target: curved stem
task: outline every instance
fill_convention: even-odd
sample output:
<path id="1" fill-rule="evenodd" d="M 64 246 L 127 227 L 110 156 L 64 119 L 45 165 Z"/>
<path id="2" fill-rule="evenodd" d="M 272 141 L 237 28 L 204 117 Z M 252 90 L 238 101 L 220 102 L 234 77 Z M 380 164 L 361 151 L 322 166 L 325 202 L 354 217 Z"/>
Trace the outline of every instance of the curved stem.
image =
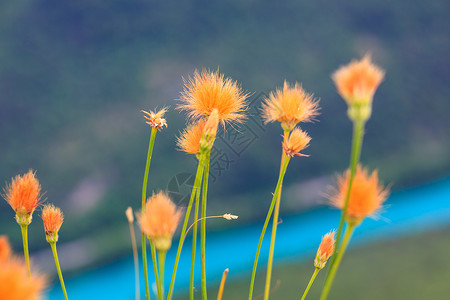
<path id="1" fill-rule="evenodd" d="M 306 297 L 315 279 L 317 275 L 321 269 L 317 268 L 315 268 L 315 270 L 305 290 L 305 292 L 304 292 L 302 297 L 301 300 L 304 300 Z"/>
<path id="2" fill-rule="evenodd" d="M 186 230 L 188 224 L 190 213 L 195 195 L 199 194 L 203 172 L 203 161 L 204 161 L 202 157 L 200 157 L 195 178 L 194 183 L 189 202 L 187 208 L 184 221 L 182 228 L 178 246 L 176 257 L 172 274 L 171 281 L 169 288 L 167 299 L 171 299 L 172 297 L 177 269 L 182 249 L 187 231 Z"/>
<path id="3" fill-rule="evenodd" d="M 197 238 L 198 226 L 198 216 L 199 212 L 200 196 L 200 190 L 198 190 L 196 194 L 194 217 L 194 224 L 192 240 L 192 246 L 191 263 L 190 284 L 190 300 L 194 300 L 194 284 L 195 266 L 195 262 Z M 202 171 L 203 173 L 203 169 L 202 167 Z"/>
<path id="4" fill-rule="evenodd" d="M 64 295 L 65 299 L 68 300 L 67 294 L 63 278 L 59 262 L 56 247 L 56 243 L 50 243 L 50 244 L 53 254 L 59 278 Z"/>
<path id="5" fill-rule="evenodd" d="M 260 236 L 253 266 L 252 274 L 249 292 L 249 300 L 253 299 L 252 298 L 257 267 L 257 265 L 262 244 L 268 224 L 272 215 L 273 210 L 277 198 L 280 193 L 281 187 L 281 182 L 283 181 L 282 176 L 282 172 L 284 164 L 285 158 L 284 152 L 283 151 L 280 165 L 280 169 L 279 176 L 274 194 L 264 223 L 262 231 Z"/>
<path id="6" fill-rule="evenodd" d="M 281 189 L 283 180 L 290 157 L 286 156 L 283 166 L 280 179 L 278 184 L 280 185 L 279 188 L 280 189 L 278 193 L 277 198 L 275 205 L 275 209 L 273 218 L 272 222 L 273 222 L 271 237 L 271 241 L 267 268 L 265 288 L 264 296 L 264 300 L 269 299 L 270 289 L 270 285 L 272 269 L 274 252 L 275 241 L 278 222 L 280 204 L 281 196 Z"/>
<path id="7" fill-rule="evenodd" d="M 202 299 L 207 300 L 206 274 L 206 264 L 205 260 L 206 252 L 206 212 L 207 196 L 208 182 L 210 162 L 210 149 L 205 155 L 204 175 L 202 193 L 202 200 L 201 219 L 202 217 L 201 226 L 201 272 L 202 294 Z"/>
<path id="8" fill-rule="evenodd" d="M 156 128 L 152 128 L 149 144 L 147 157 L 146 164 L 143 181 L 142 194 L 142 213 L 145 208 L 145 204 L 147 187 L 148 177 L 151 159 L 157 130 Z M 148 300 L 150 299 L 150 295 L 148 277 L 147 263 L 146 246 L 146 236 L 142 231 L 142 248 L 143 266 L 145 285 L 146 295 L 146 299 Z"/>
<path id="9" fill-rule="evenodd" d="M 28 277 L 31 277 L 30 263 L 29 259 L 28 240 L 28 236 L 27 231 L 28 225 L 20 225 L 22 234 L 23 244 L 24 256 L 26 264 Z"/>
<path id="10" fill-rule="evenodd" d="M 326 279 L 324 287 L 321 295 L 320 300 L 326 300 L 330 290 L 341 261 L 355 228 L 355 225 L 347 225 L 346 231 L 345 232 L 344 237 L 339 250 L 336 257 L 334 264 L 330 266 L 329 276 Z"/>
<path id="11" fill-rule="evenodd" d="M 330 266 L 327 272 L 326 278 L 328 278 L 331 267 L 334 263 L 336 259 L 336 253 L 339 246 L 342 234 L 346 212 L 347 212 L 349 199 L 354 177 L 356 172 L 356 168 L 360 158 L 363 140 L 365 122 L 361 121 L 353 121 L 353 127 L 352 144 L 350 162 L 350 177 L 348 182 L 348 186 L 346 194 L 345 200 L 340 219 L 336 239 L 336 246 L 332 257 L 330 262 Z"/>
<path id="12" fill-rule="evenodd" d="M 161 300 L 163 300 L 164 296 L 164 271 L 165 263 L 166 251 L 158 251 L 159 271 L 159 279 L 160 277 L 159 286 L 158 299 Z"/>
<path id="13" fill-rule="evenodd" d="M 218 295 L 217 300 L 222 300 L 223 293 L 224 289 L 225 283 L 229 270 L 228 268 L 224 270 L 220 285 Z"/>

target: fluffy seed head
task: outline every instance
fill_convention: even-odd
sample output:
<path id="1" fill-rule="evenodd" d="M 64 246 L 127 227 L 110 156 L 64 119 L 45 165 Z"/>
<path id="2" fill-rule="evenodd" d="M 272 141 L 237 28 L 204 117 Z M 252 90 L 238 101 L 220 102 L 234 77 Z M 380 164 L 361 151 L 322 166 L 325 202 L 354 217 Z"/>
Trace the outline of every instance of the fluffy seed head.
<path id="1" fill-rule="evenodd" d="M 360 61 L 355 60 L 351 61 L 348 65 L 342 66 L 336 71 L 333 73 L 332 78 L 337 88 L 338 92 L 349 105 L 365 103 L 371 103 L 374 93 L 384 77 L 384 71 L 372 63 L 369 55 L 365 55 Z"/>
<path id="2" fill-rule="evenodd" d="M 51 243 L 57 242 L 58 238 L 58 232 L 64 220 L 64 216 L 61 210 L 52 204 L 48 204 L 43 206 L 42 213 L 42 218 L 47 239 L 48 242 Z"/>
<path id="3" fill-rule="evenodd" d="M 166 251 L 170 249 L 172 237 L 177 227 L 182 213 L 164 192 L 160 192 L 151 196 L 146 203 L 145 209 L 140 219 L 140 223 L 143 231 L 149 238 L 153 240 L 157 249 L 161 251 Z"/>
<path id="4" fill-rule="evenodd" d="M 163 128 L 165 125 L 167 128 L 167 124 L 166 119 L 163 118 L 164 114 L 165 114 L 169 108 L 165 107 L 160 110 L 156 112 L 150 111 L 146 112 L 148 111 L 140 110 L 145 114 L 144 118 L 148 121 L 146 123 L 150 125 L 150 126 L 159 130 Z"/>
<path id="5" fill-rule="evenodd" d="M 180 137 L 177 140 L 177 145 L 180 150 L 190 154 L 200 154 L 200 141 L 202 137 L 204 127 L 206 122 L 202 118 L 195 123 L 191 124 L 182 132 Z"/>
<path id="6" fill-rule="evenodd" d="M 28 225 L 31 221 L 32 214 L 36 208 L 40 204 L 41 196 L 41 186 L 35 175 L 34 171 L 30 170 L 22 176 L 18 175 L 12 179 L 11 184 L 7 184 L 3 191 L 5 192 L 3 196 L 16 213 L 16 219 L 18 223 Z"/>
<path id="7" fill-rule="evenodd" d="M 389 193 L 388 189 L 384 188 L 379 182 L 378 177 L 378 173 L 375 169 L 369 176 L 368 170 L 358 165 L 351 188 L 346 217 L 346 221 L 355 224 L 359 224 L 365 217 L 375 215 L 380 209 L 383 203 L 386 199 Z M 337 186 L 337 190 L 331 198 L 331 203 L 337 207 L 342 209 L 344 205 L 345 199 L 347 192 L 350 175 L 350 171 L 348 169 L 342 176 L 338 177 Z"/>
<path id="8" fill-rule="evenodd" d="M 241 122 L 245 117 L 244 113 L 247 108 L 245 101 L 249 95 L 241 90 L 240 86 L 236 82 L 229 78 L 224 78 L 224 75 L 218 73 L 218 71 L 214 72 L 203 70 L 201 73 L 196 70 L 193 76 L 184 81 L 184 90 L 181 94 L 181 98 L 182 104 L 177 107 L 188 112 L 188 116 L 192 119 L 206 118 L 211 114 L 214 109 L 218 110 L 219 121 L 224 122 Z"/>
<path id="9" fill-rule="evenodd" d="M 312 94 L 309 94 L 304 91 L 300 84 L 296 83 L 292 86 L 286 80 L 282 89 L 278 89 L 274 92 L 271 92 L 269 96 L 263 104 L 262 109 L 263 117 L 266 123 L 277 121 L 279 121 L 285 130 L 291 130 L 300 122 L 305 122 L 312 121 L 318 114 L 318 100 L 315 100 Z"/>
<path id="10" fill-rule="evenodd" d="M 315 267 L 321 269 L 325 266 L 327 261 L 332 255 L 334 251 L 335 244 L 335 240 L 334 236 L 336 232 L 332 231 L 324 235 L 318 249 L 314 262 Z"/>
<path id="11" fill-rule="evenodd" d="M 299 152 L 309 146 L 309 143 L 311 139 L 307 134 L 307 133 L 303 131 L 298 128 L 294 128 L 290 134 L 288 138 L 284 137 L 283 148 L 287 156 L 293 157 L 294 155 L 301 156 L 310 156 L 308 155 L 302 154 Z"/>

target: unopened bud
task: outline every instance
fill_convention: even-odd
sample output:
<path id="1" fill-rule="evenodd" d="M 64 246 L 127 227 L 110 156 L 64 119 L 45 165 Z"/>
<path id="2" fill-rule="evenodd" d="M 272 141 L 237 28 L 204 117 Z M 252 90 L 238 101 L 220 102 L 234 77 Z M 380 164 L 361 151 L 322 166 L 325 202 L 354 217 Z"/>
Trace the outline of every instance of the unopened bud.
<path id="1" fill-rule="evenodd" d="M 134 219 L 133 212 L 131 207 L 128 207 L 125 212 L 127 218 L 129 222 L 129 223 L 133 223 Z"/>
<path id="2" fill-rule="evenodd" d="M 233 220 L 238 219 L 238 216 L 237 215 L 233 215 L 229 213 L 227 213 L 223 215 L 223 218 L 227 220 Z"/>

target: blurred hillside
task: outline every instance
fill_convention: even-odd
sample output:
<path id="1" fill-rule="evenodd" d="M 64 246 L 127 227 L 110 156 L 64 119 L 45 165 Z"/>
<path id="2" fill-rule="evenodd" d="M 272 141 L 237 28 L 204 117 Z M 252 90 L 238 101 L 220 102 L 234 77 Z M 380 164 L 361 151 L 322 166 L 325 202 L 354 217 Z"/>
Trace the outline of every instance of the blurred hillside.
<path id="1" fill-rule="evenodd" d="M 61 233 L 61 241 L 103 239 L 110 254 L 129 250 L 127 243 L 110 244 L 112 234 L 122 231 L 127 242 L 124 212 L 127 206 L 139 207 L 141 185 L 150 130 L 139 111 L 167 105 L 171 108 L 167 116 L 169 127 L 158 134 L 150 174 L 150 189 L 165 189 L 172 183 L 171 190 L 184 195 L 188 181 L 179 191 L 175 189 L 194 171 L 195 159 L 176 150 L 175 137 L 185 125 L 185 116 L 175 109 L 184 78 L 201 68 L 217 69 L 241 83 L 243 89 L 252 93 L 251 119 L 239 129 L 245 137 L 240 143 L 230 127 L 218 142 L 219 155 L 210 192 L 210 212 L 232 212 L 240 215 L 242 222 L 248 222 L 263 215 L 267 208 L 279 164 L 281 130 L 276 123 L 261 127 L 257 113 L 262 96 L 282 84 L 284 79 L 302 82 L 304 88 L 321 99 L 319 122 L 303 125 L 313 139 L 307 151 L 311 158 L 294 160 L 288 170 L 285 182 L 292 194 L 303 186 L 299 182 L 309 182 L 311 186 L 323 186 L 321 178 L 344 170 L 348 164 L 351 125 L 346 116 L 346 104 L 336 93 L 330 75 L 337 67 L 370 52 L 375 62 L 386 70 L 386 77 L 375 96 L 373 115 L 367 126 L 362 158 L 370 167 L 377 167 L 385 182 L 393 182 L 393 188 L 412 185 L 447 175 L 450 171 L 449 140 L 450 82 L 450 1 L 440 0 L 427 3 L 423 1 L 359 1 L 253 1 L 154 1 L 150 0 L 110 1 L 64 1 L 9 0 L 0 2 L 0 166 L 0 182 L 7 182 L 13 175 L 35 169 L 48 199 L 63 209 L 67 218 Z M 2 200 L 0 206 L 0 229 L 18 243 L 20 237 L 11 209 Z M 39 223 L 30 226 L 30 246 L 32 251 L 44 246 L 43 230 Z M 306 205 L 293 203 L 290 207 L 300 209 Z"/>

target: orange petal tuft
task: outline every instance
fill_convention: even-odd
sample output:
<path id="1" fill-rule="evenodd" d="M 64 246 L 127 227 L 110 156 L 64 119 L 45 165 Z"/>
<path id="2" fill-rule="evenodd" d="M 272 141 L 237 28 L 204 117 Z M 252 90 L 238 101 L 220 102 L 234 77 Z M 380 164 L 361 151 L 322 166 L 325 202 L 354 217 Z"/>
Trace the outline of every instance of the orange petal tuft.
<path id="1" fill-rule="evenodd" d="M 201 119 L 196 122 L 196 123 L 188 125 L 188 127 L 184 130 L 179 138 L 177 138 L 177 145 L 179 150 L 192 154 L 200 154 L 200 142 L 205 124 L 205 120 Z"/>
<path id="2" fill-rule="evenodd" d="M 307 156 L 309 155 L 302 154 L 299 152 L 309 146 L 309 143 L 311 139 L 307 134 L 307 133 L 303 131 L 298 128 L 296 128 L 290 133 L 289 138 L 284 137 L 283 148 L 287 156 L 293 157 L 294 155 L 301 156 Z"/>
<path id="3" fill-rule="evenodd" d="M 332 231 L 324 235 L 319 246 L 314 263 L 315 267 L 318 268 L 322 269 L 325 265 L 327 261 L 333 254 L 335 245 L 335 241 L 334 237 L 335 233 L 336 232 Z"/>

